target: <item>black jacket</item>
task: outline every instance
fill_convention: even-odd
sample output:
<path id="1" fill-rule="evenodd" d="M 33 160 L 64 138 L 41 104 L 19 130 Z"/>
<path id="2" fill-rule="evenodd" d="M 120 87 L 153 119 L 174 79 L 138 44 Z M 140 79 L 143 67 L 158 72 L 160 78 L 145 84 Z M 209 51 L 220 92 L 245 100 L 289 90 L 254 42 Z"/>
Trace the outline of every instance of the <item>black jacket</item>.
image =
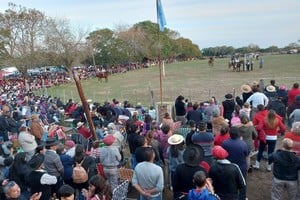
<path id="1" fill-rule="evenodd" d="M 277 150 L 276 152 L 272 153 L 269 157 L 269 162 L 274 163 L 273 169 L 273 173 L 276 178 L 282 180 L 294 181 L 298 180 L 298 170 L 300 170 L 300 158 L 298 158 L 294 152 L 287 151 L 283 150 Z"/>

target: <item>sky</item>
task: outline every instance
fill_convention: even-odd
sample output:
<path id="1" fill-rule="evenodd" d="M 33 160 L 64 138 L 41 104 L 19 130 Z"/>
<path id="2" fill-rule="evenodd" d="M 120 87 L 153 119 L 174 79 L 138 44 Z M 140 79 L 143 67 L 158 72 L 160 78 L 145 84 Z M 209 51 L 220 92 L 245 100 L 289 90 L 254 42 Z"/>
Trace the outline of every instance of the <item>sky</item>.
<path id="1" fill-rule="evenodd" d="M 167 24 L 166 27 L 179 33 L 181 37 L 190 39 L 193 43 L 198 45 L 200 49 L 204 48 L 220 46 L 232 46 L 236 48 L 243 47 L 253 44 L 257 45 L 261 48 L 266 48 L 274 45 L 281 48 L 300 40 L 300 0 L 193 0 L 161 0 Z M 107 28 L 113 30 L 122 25 L 127 25 L 131 26 L 136 23 L 147 20 L 157 23 L 156 14 L 156 0 L 9 0 L 11 1 L 0 0 L 0 12 L 4 12 L 8 7 L 8 2 L 11 2 L 29 8 L 34 8 L 42 12 L 47 16 L 62 19 L 68 19 L 73 26 L 82 28 L 91 32 L 98 29 Z"/>

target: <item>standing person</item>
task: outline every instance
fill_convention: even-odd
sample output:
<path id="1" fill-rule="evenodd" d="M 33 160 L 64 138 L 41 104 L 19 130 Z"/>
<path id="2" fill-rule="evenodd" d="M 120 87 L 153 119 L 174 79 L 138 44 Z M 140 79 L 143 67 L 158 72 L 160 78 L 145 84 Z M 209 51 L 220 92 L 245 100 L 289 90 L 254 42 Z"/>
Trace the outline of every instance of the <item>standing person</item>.
<path id="1" fill-rule="evenodd" d="M 78 133 L 80 133 L 85 139 L 89 139 L 93 136 L 92 135 L 89 129 L 83 126 L 85 124 L 82 122 L 78 122 L 77 124 L 77 128 L 76 126 Z"/>
<path id="2" fill-rule="evenodd" d="M 241 99 L 243 103 L 242 103 L 243 105 L 252 94 L 253 94 L 251 86 L 247 84 L 245 84 L 241 86 L 242 95 L 241 93 L 240 98 Z"/>
<path id="3" fill-rule="evenodd" d="M 100 156 L 100 162 L 103 166 L 104 174 L 111 186 L 112 190 L 116 188 L 118 184 L 118 177 L 119 179 L 118 170 L 118 166 L 120 163 L 121 159 L 121 155 L 118 148 L 111 145 L 114 143 L 115 139 L 114 135 L 109 134 L 110 135 L 105 136 L 103 140 L 103 143 L 107 146 L 105 146 L 100 149 L 100 153 L 99 158 Z"/>
<path id="4" fill-rule="evenodd" d="M 175 126 L 174 122 L 172 118 L 168 112 L 166 112 L 163 117 L 162 120 L 162 124 L 165 124 L 170 126 L 170 133 L 168 134 L 172 134 L 174 131 Z"/>
<path id="5" fill-rule="evenodd" d="M 294 101 L 296 96 L 300 95 L 300 92 L 299 83 L 294 83 L 292 88 L 288 91 L 288 106 L 292 104 Z"/>
<path id="6" fill-rule="evenodd" d="M 199 104 L 195 102 L 193 105 L 193 109 L 189 111 L 188 112 L 186 116 L 186 117 L 188 121 L 192 120 L 195 121 L 197 128 L 202 120 L 203 121 L 202 113 L 198 110 L 199 106 Z"/>
<path id="7" fill-rule="evenodd" d="M 214 141 L 214 145 L 218 145 L 221 146 L 223 142 L 224 141 L 230 138 L 229 131 L 229 126 L 228 124 L 224 124 L 221 128 L 221 129 L 220 133 L 215 136 Z"/>
<path id="8" fill-rule="evenodd" d="M 53 138 L 48 138 L 46 141 L 46 146 L 45 144 L 46 149 L 44 163 L 45 170 L 51 175 L 56 177 L 57 179 L 57 183 L 53 186 L 52 187 L 52 194 L 56 192 L 63 184 L 64 168 L 61 161 L 59 156 L 56 152 L 57 146 L 59 143 L 58 141 Z"/>
<path id="9" fill-rule="evenodd" d="M 217 111 L 220 112 L 218 105 L 216 103 L 214 98 L 212 98 L 208 100 L 209 105 L 208 106 L 204 108 L 205 120 L 206 124 L 207 122 L 207 127 L 208 129 L 212 129 L 212 125 L 211 122 L 213 111 Z"/>
<path id="10" fill-rule="evenodd" d="M 264 105 L 261 104 L 257 106 L 258 110 L 258 111 L 254 116 L 252 121 L 253 125 L 255 128 L 258 134 L 258 137 L 254 140 L 254 144 L 255 150 L 256 151 L 258 150 L 259 142 L 260 140 L 264 140 L 264 136 L 261 134 L 259 134 L 258 127 L 259 123 L 264 120 L 268 113 L 268 111 L 269 110 L 265 109 Z"/>
<path id="11" fill-rule="evenodd" d="M 175 121 L 181 121 L 181 123 L 183 126 L 186 122 L 186 118 L 185 116 L 186 114 L 186 110 L 185 106 L 184 97 L 181 95 L 177 97 L 175 101 L 175 112 L 176 116 Z"/>
<path id="12" fill-rule="evenodd" d="M 286 129 L 284 124 L 283 124 L 281 119 L 280 116 L 276 115 L 276 112 L 273 110 L 269 110 L 266 118 L 262 121 L 261 120 L 257 128 L 257 129 L 262 136 L 260 137 L 259 150 L 254 168 L 259 169 L 260 165 L 260 161 L 262 157 L 263 152 L 266 146 L 268 146 L 268 155 L 269 155 L 274 152 L 276 146 L 277 136 L 278 133 L 284 133 Z M 267 169 L 267 171 L 271 171 L 271 164 L 272 163 L 268 162 Z"/>
<path id="13" fill-rule="evenodd" d="M 112 191 L 109 185 L 108 185 L 103 177 L 99 175 L 94 175 L 89 181 L 89 187 L 87 191 L 87 189 L 83 189 L 83 191 L 82 191 L 86 200 L 111 200 L 112 198 Z"/>
<path id="14" fill-rule="evenodd" d="M 258 111 L 257 106 L 261 104 L 267 107 L 268 103 L 269 103 L 269 99 L 268 98 L 264 93 L 260 92 L 258 87 L 253 87 L 252 89 L 254 93 L 248 98 L 246 102 L 248 103 L 252 106 L 250 115 L 252 120 L 254 116 L 257 112 Z"/>
<path id="15" fill-rule="evenodd" d="M 254 148 L 254 140 L 257 136 L 257 133 L 252 123 L 253 122 L 250 122 L 248 117 L 244 115 L 242 116 L 241 117 L 241 125 L 239 126 L 238 127 L 240 135 L 242 140 L 246 142 L 249 152 L 250 152 L 248 156 L 247 157 L 247 168 L 248 170 L 251 168 L 250 161 L 250 157 L 252 152 L 253 154 Z"/>
<path id="16" fill-rule="evenodd" d="M 232 163 L 227 159 L 226 158 L 228 157 L 228 153 L 223 147 L 216 145 L 213 149 L 213 155 L 216 160 L 216 164 L 211 167 L 209 172 L 209 176 L 212 180 L 212 184 L 215 190 L 215 193 L 223 200 L 237 200 L 239 191 L 243 190 L 246 186 L 246 182 L 240 169 L 238 165 Z"/>
<path id="17" fill-rule="evenodd" d="M 185 142 L 187 146 L 191 144 L 193 144 L 192 141 L 192 137 L 193 135 L 197 130 L 195 121 L 191 120 L 189 122 L 188 120 L 189 127 L 190 125 L 190 130 L 187 134 L 185 140 Z"/>
<path id="18" fill-rule="evenodd" d="M 146 161 L 137 164 L 136 168 L 135 168 L 132 180 L 132 184 L 139 193 L 140 195 L 140 200 L 148 199 L 149 200 L 161 200 L 162 198 L 162 191 L 164 187 L 164 181 L 163 172 L 162 168 L 153 163 L 155 158 L 155 154 L 153 148 L 147 148 L 146 150 L 145 148 Z"/>
<path id="19" fill-rule="evenodd" d="M 222 102 L 223 114 L 224 119 L 227 119 L 229 121 L 231 120 L 233 111 L 234 111 L 235 106 L 235 102 L 233 98 L 233 95 L 231 94 L 226 94 L 225 96 L 225 100 Z"/>
<path id="20" fill-rule="evenodd" d="M 292 126 L 292 122 L 293 120 L 294 119 L 290 118 L 291 114 L 295 111 L 293 110 L 300 109 L 300 95 L 298 95 L 294 98 L 296 99 L 287 107 L 287 115 L 289 118 L 288 124 L 290 128 Z"/>
<path id="21" fill-rule="evenodd" d="M 127 131 L 128 135 L 127 140 L 129 148 L 131 159 L 131 168 L 134 169 L 137 164 L 135 152 L 137 147 L 139 146 L 138 142 L 142 136 L 138 133 L 140 133 L 140 129 L 138 125 L 134 123 L 130 123 L 129 125 L 128 123 L 128 127 Z"/>
<path id="22" fill-rule="evenodd" d="M 93 176 L 97 174 L 96 163 L 94 158 L 90 156 L 86 155 L 84 146 L 80 144 L 77 144 L 75 149 L 74 164 L 73 168 L 74 167 L 78 164 L 81 163 L 81 165 L 85 170 L 88 174 L 88 180 Z M 82 200 L 83 198 L 82 190 L 83 188 L 87 189 L 88 187 L 88 181 L 87 181 L 83 183 L 73 183 L 73 186 L 76 192 L 76 197 L 78 200 Z"/>
<path id="23" fill-rule="evenodd" d="M 227 119 L 224 119 L 224 117 L 220 115 L 219 111 L 218 110 L 214 110 L 212 114 L 211 124 L 212 126 L 212 132 L 214 136 L 219 133 L 220 133 L 221 129 L 221 128 L 224 124 L 228 124 Z"/>
<path id="24" fill-rule="evenodd" d="M 31 195 L 41 192 L 42 193 L 41 200 L 48 200 L 52 198 L 54 192 L 52 192 L 52 186 L 56 184 L 57 184 L 57 177 L 49 174 L 44 170 L 43 169 L 43 164 L 45 157 L 43 154 L 37 154 L 32 157 L 32 158 L 28 163 L 29 167 L 34 171 L 30 172 L 26 178 L 26 180 L 29 186 L 31 193 Z"/>
<path id="25" fill-rule="evenodd" d="M 293 144 L 292 151 L 296 153 L 296 154 L 300 159 L 300 122 L 297 122 L 293 123 L 292 127 L 290 131 L 291 132 L 286 133 L 284 137 L 287 138 L 291 139 L 293 142 Z"/>
<path id="26" fill-rule="evenodd" d="M 229 131 L 230 137 L 230 139 L 226 140 L 222 143 L 222 146 L 228 153 L 229 154 L 227 158 L 231 163 L 234 163 L 238 165 L 242 173 L 245 180 L 247 179 L 247 156 L 249 156 L 249 150 L 247 145 L 246 142 L 240 139 L 240 135 L 238 127 L 231 127 Z M 239 191 L 239 199 L 241 200 L 245 200 L 246 198 L 246 186 Z"/>
<path id="27" fill-rule="evenodd" d="M 194 183 L 196 187 L 195 189 L 191 189 L 188 194 L 188 199 L 191 200 L 219 200 L 221 199 L 217 196 L 219 195 L 214 194 L 214 189 L 212 185 L 211 179 L 207 178 L 207 177 L 206 173 L 202 171 L 199 171 L 195 173 L 193 177 L 193 183 Z"/>
<path id="28" fill-rule="evenodd" d="M 184 137 L 178 134 L 175 134 L 170 137 L 169 136 L 168 142 L 170 145 L 167 149 L 167 156 L 169 163 L 169 169 L 171 181 L 171 185 L 173 181 L 174 182 L 175 171 L 177 166 L 182 163 L 184 163 L 183 157 L 184 149 Z"/>
<path id="29" fill-rule="evenodd" d="M 73 158 L 65 153 L 65 146 L 63 144 L 59 144 L 57 147 L 56 152 L 59 156 L 61 161 L 64 168 L 64 174 L 63 179 L 64 183 L 71 185 L 72 184 L 72 180 L 73 164 Z"/>
<path id="30" fill-rule="evenodd" d="M 183 155 L 184 163 L 180 164 L 176 167 L 174 179 L 174 182 L 172 182 L 173 192 L 173 197 L 174 199 L 178 198 L 182 196 L 187 196 L 188 193 L 190 189 L 194 187 L 193 181 L 193 177 L 196 171 L 202 171 L 206 173 L 206 171 L 200 164 L 202 160 L 203 162 L 204 152 L 201 146 L 197 145 L 190 145 L 186 147 L 186 148 Z"/>
<path id="31" fill-rule="evenodd" d="M 205 122 L 201 122 L 199 126 L 199 132 L 194 133 L 192 137 L 192 141 L 193 143 L 202 147 L 204 151 L 204 161 L 205 161 L 211 166 L 213 163 L 212 153 L 212 149 L 214 141 L 214 137 L 212 133 L 206 131 L 206 124 Z"/>
<path id="32" fill-rule="evenodd" d="M 282 194 L 286 189 L 289 200 L 296 200 L 297 191 L 298 187 L 298 170 L 300 170 L 300 159 L 296 156 L 294 152 L 292 152 L 293 142 L 290 138 L 285 138 L 282 142 L 282 148 L 273 153 L 269 155 L 269 159 L 270 163 L 274 163 L 273 170 L 274 178 L 273 176 L 271 195 L 271 199 L 281 199 Z"/>

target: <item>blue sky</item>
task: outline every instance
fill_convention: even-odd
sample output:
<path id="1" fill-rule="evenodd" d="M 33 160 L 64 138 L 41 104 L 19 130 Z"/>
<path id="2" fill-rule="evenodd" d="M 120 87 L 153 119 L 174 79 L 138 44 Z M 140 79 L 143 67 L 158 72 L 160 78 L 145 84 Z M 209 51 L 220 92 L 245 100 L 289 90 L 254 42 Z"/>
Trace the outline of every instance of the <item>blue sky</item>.
<path id="1" fill-rule="evenodd" d="M 190 39 L 201 48 L 213 47 L 223 45 L 232 46 L 236 48 L 246 46 L 250 44 L 256 44 L 263 48 L 275 45 L 279 47 L 283 47 L 300 39 L 300 0 L 192 0 L 161 0 L 162 2 L 167 23 L 166 27 L 179 32 L 181 36 Z M 64 18 L 70 20 L 72 25 L 91 31 L 103 28 L 109 28 L 113 30 L 119 25 L 131 25 L 146 20 L 156 22 L 156 8 L 155 0 L 9 0 L 11 1 L 0 0 L 0 9 L 1 12 L 8 8 L 8 1 L 29 8 L 34 8 L 43 12 L 48 16 L 58 18 Z"/>

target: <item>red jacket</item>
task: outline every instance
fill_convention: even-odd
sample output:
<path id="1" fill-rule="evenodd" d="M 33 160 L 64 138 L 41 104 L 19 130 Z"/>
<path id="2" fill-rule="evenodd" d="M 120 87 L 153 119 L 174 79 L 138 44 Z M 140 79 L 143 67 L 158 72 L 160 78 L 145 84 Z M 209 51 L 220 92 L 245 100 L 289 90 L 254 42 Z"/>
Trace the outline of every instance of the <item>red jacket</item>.
<path id="1" fill-rule="evenodd" d="M 295 152 L 298 157 L 300 157 L 300 135 L 292 132 L 287 132 L 289 133 L 285 134 L 285 138 L 288 138 L 292 140 L 293 142 L 293 144 L 292 151 Z"/>
<path id="2" fill-rule="evenodd" d="M 264 120 L 267 115 L 268 111 L 269 110 L 262 110 L 264 111 L 260 111 L 256 113 L 253 119 L 253 126 L 256 127 L 258 126 L 259 122 Z"/>
<path id="3" fill-rule="evenodd" d="M 266 134 L 264 135 L 274 136 L 278 134 L 276 133 L 281 133 L 285 132 L 286 128 L 284 124 L 283 125 L 281 117 L 277 116 L 276 115 L 277 121 L 277 122 L 275 126 L 273 127 L 275 128 L 270 128 L 267 123 L 266 120 L 260 121 L 258 126 L 257 129 L 259 132 L 263 132 L 262 131 Z M 279 131 L 278 129 L 279 127 Z"/>
<path id="4" fill-rule="evenodd" d="M 295 97 L 298 95 L 300 95 L 300 89 L 298 88 L 292 88 L 292 89 L 288 91 L 288 105 L 292 104 L 295 100 Z"/>
<path id="5" fill-rule="evenodd" d="M 83 138 L 89 139 L 92 135 L 89 130 L 85 127 L 81 126 L 82 127 L 77 128 L 78 133 L 79 133 L 83 136 L 85 137 Z"/>

